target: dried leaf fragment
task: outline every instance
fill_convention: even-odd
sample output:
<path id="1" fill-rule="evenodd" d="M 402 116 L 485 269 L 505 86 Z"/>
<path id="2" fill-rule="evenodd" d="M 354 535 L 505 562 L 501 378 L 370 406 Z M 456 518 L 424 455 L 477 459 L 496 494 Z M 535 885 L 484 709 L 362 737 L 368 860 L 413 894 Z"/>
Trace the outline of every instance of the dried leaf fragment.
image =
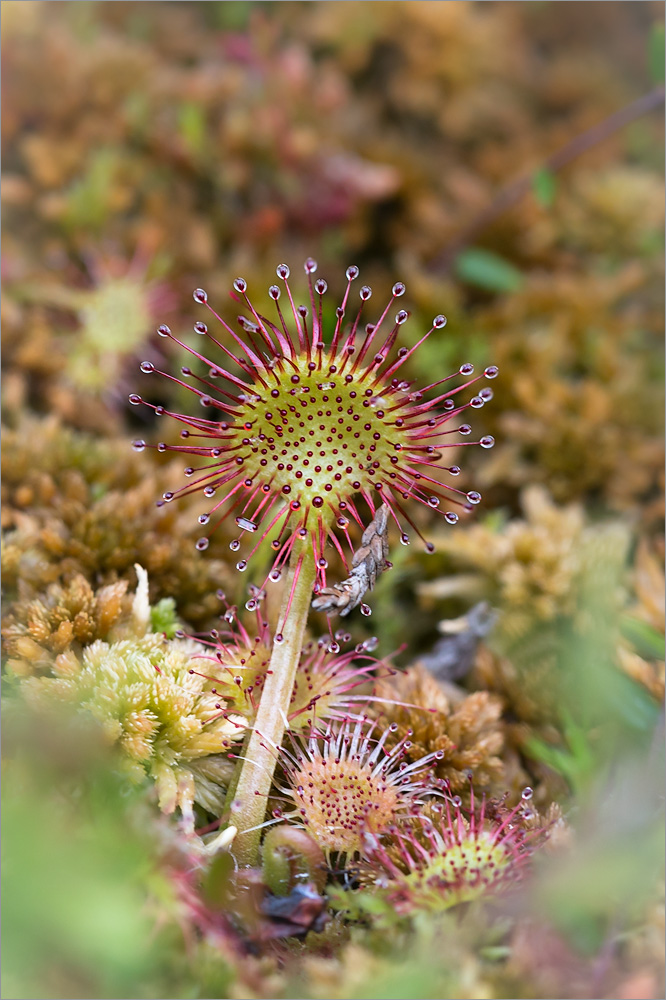
<path id="1" fill-rule="evenodd" d="M 388 527 L 389 507 L 383 503 L 377 510 L 373 519 L 363 533 L 360 548 L 353 554 L 351 575 L 340 583 L 322 589 L 312 602 L 314 610 L 345 616 L 358 606 L 367 590 L 372 590 L 378 577 L 387 567 L 387 559 L 389 552 L 387 532 Z"/>

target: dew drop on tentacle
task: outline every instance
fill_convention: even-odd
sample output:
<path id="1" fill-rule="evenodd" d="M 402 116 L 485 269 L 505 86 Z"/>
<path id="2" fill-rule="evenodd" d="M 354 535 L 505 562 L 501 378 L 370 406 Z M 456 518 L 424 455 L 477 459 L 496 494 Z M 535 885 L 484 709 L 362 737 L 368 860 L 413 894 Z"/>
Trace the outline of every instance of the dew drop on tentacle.
<path id="1" fill-rule="evenodd" d="M 475 505 L 481 502 L 482 497 L 480 493 L 476 491 L 469 491 L 466 495 L 468 502 Z"/>
<path id="2" fill-rule="evenodd" d="M 489 449 L 493 447 L 495 443 L 494 437 L 490 435 L 486 435 L 480 439 L 479 443 L 482 448 Z"/>
<path id="3" fill-rule="evenodd" d="M 346 270 L 346 275 L 347 279 L 351 281 L 356 279 L 359 274 L 359 268 L 355 265 L 350 265 Z"/>
<path id="4" fill-rule="evenodd" d="M 455 524 L 459 521 L 459 517 L 455 512 L 447 511 L 444 516 L 446 521 L 450 524 Z"/>
<path id="5" fill-rule="evenodd" d="M 193 293 L 193 297 L 196 302 L 200 304 L 204 304 L 207 303 L 208 297 L 206 291 L 201 288 L 196 288 Z"/>
<path id="6" fill-rule="evenodd" d="M 131 393 L 128 398 L 130 404 L 134 405 L 138 405 L 142 402 L 142 398 L 139 394 Z"/>
<path id="7" fill-rule="evenodd" d="M 304 269 L 307 274 L 312 274 L 316 272 L 318 266 L 317 261 L 310 257 L 306 259 L 304 265 Z"/>
<path id="8" fill-rule="evenodd" d="M 402 533 L 400 537 L 400 540 L 401 544 L 406 546 L 410 544 L 410 538 L 408 534 L 406 533 Z"/>
<path id="9" fill-rule="evenodd" d="M 132 445 L 133 450 L 137 452 L 142 452 L 146 447 L 146 442 L 143 440 L 135 440 Z"/>
<path id="10" fill-rule="evenodd" d="M 155 367 L 153 363 L 146 361 L 140 363 L 140 368 L 141 372 L 146 373 L 152 373 L 155 371 Z"/>
<path id="11" fill-rule="evenodd" d="M 171 331 L 169 327 L 165 324 L 161 324 L 157 329 L 157 333 L 162 337 L 168 337 L 171 335 Z"/>
<path id="12" fill-rule="evenodd" d="M 393 297 L 398 297 L 402 296 L 405 292 L 406 288 L 405 284 L 402 282 L 397 282 L 393 286 L 392 291 Z"/>
<path id="13" fill-rule="evenodd" d="M 194 332 L 200 335 L 205 335 L 209 331 L 206 323 L 200 321 L 194 322 Z"/>
<path id="14" fill-rule="evenodd" d="M 247 290 L 247 283 L 245 279 L 241 277 L 239 277 L 234 280 L 233 285 L 234 289 L 238 292 L 242 294 Z"/>
<path id="15" fill-rule="evenodd" d="M 246 570 L 247 566 L 247 560 L 242 559 L 237 563 L 236 564 L 236 568 L 239 572 L 243 572 Z"/>
<path id="16" fill-rule="evenodd" d="M 498 367 L 493 365 L 494 366 L 488 366 L 484 371 L 484 376 L 489 379 L 495 378 L 498 374 L 499 370 Z"/>
<path id="17" fill-rule="evenodd" d="M 290 274 L 290 268 L 284 263 L 279 265 L 276 269 L 276 273 L 279 278 L 285 281 L 289 278 Z"/>
<path id="18" fill-rule="evenodd" d="M 209 544 L 209 539 L 206 537 L 201 537 L 196 542 L 195 546 L 198 551 L 204 551 L 208 548 Z"/>
<path id="19" fill-rule="evenodd" d="M 360 605 L 360 610 L 361 614 L 367 617 L 372 614 L 372 610 L 370 606 L 364 603 Z"/>
<path id="20" fill-rule="evenodd" d="M 459 371 L 460 374 L 465 375 L 473 374 L 474 370 L 474 365 L 471 363 L 465 363 L 460 366 Z"/>
<path id="21" fill-rule="evenodd" d="M 243 530 L 250 532 L 253 532 L 257 530 L 257 524 L 251 520 L 242 516 L 237 516 L 235 520 L 237 525 Z"/>
<path id="22" fill-rule="evenodd" d="M 447 318 L 442 314 L 438 314 L 433 320 L 433 328 L 440 329 L 447 325 Z"/>
<path id="23" fill-rule="evenodd" d="M 317 294 L 321 295 L 325 294 L 328 288 L 327 282 L 323 279 L 318 279 L 315 283 L 314 287 Z"/>
<path id="24" fill-rule="evenodd" d="M 233 539 L 229 544 L 230 550 L 235 552 L 239 550 L 241 546 L 241 543 L 239 539 Z"/>

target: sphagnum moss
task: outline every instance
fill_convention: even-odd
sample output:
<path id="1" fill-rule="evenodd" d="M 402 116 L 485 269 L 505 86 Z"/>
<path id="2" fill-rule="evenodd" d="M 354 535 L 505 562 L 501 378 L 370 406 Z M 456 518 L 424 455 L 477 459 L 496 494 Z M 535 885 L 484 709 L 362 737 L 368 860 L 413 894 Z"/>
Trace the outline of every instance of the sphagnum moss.
<path id="1" fill-rule="evenodd" d="M 494 365 L 475 377 L 471 363 L 417 391 L 402 375 L 401 367 L 430 335 L 443 329 L 447 319 L 439 314 L 415 346 L 392 351 L 409 313 L 403 308 L 390 315 L 406 288 L 398 281 L 377 320 L 362 326 L 361 317 L 373 292 L 367 284 L 360 288 L 360 309 L 350 310 L 351 285 L 360 275 L 356 265 L 346 269 L 347 286 L 332 331 L 324 330 L 323 302 L 328 282 L 314 278 L 318 264 L 311 257 L 305 262 L 310 306 L 296 305 L 289 282 L 290 268 L 284 263 L 276 269 L 289 301 L 286 315 L 278 304 L 283 291 L 275 284 L 268 289 L 277 311 L 275 323 L 258 312 L 248 296 L 246 279 L 235 279 L 233 297 L 248 314 L 239 316 L 240 336 L 209 306 L 206 291 L 197 288 L 193 297 L 221 322 L 233 349 L 218 341 L 204 322 L 196 321 L 194 330 L 221 353 L 223 365 L 183 343 L 163 324 L 157 333 L 179 345 L 206 367 L 204 375 L 185 365 L 179 379 L 147 361 L 140 365 L 145 374 L 156 373 L 189 389 L 214 416 L 198 417 L 172 412 L 133 393 L 129 401 L 181 422 L 181 444 L 158 443 L 158 451 L 177 451 L 203 464 L 187 466 L 188 486 L 164 492 L 160 505 L 200 490 L 214 501 L 199 523 L 212 526 L 195 544 L 200 551 L 208 547 L 210 535 L 226 518 L 233 516 L 240 533 L 230 547 L 239 552 L 246 534 L 258 539 L 236 564 L 239 572 L 271 533 L 276 556 L 264 585 L 289 570 L 270 663 L 231 810 L 231 822 L 241 832 L 236 847 L 240 861 L 254 863 L 275 763 L 273 749 L 282 741 L 296 676 L 312 594 L 327 590 L 325 546 L 330 542 L 348 566 L 345 545 L 353 552 L 350 525 L 363 528 L 368 519 L 358 501 L 364 501 L 374 521 L 382 520 L 375 537 L 367 528 L 362 540 L 372 561 L 367 586 L 386 565 L 384 531 L 394 521 L 405 544 L 409 543 L 405 522 L 423 537 L 402 502 L 412 499 L 441 512 L 445 521 L 454 525 L 460 517 L 454 508 L 470 511 L 482 500 L 478 491 L 458 489 L 449 482 L 460 474 L 459 466 L 443 464 L 448 449 L 461 446 L 457 436 L 469 437 L 471 429 L 462 416 L 469 409 L 480 409 L 493 393 L 484 387 L 467 402 L 457 405 L 454 396 L 478 382 L 498 375 Z M 494 439 L 486 436 L 469 443 L 492 448 Z M 462 374 L 462 384 L 448 388 L 449 381 Z M 147 443 L 138 439 L 134 449 L 142 451 Z"/>
<path id="2" fill-rule="evenodd" d="M 141 781 L 146 774 L 155 780 L 160 807 L 168 814 L 180 807 L 187 825 L 193 826 L 193 805 L 196 800 L 210 810 L 221 810 L 230 770 L 229 763 L 222 755 L 239 739 L 239 728 L 221 714 L 217 697 L 190 667 L 201 648 L 191 640 L 167 640 L 161 634 L 148 634 L 111 643 L 96 640 L 77 655 L 70 650 L 56 657 L 51 677 L 28 677 L 22 684 L 23 693 L 32 705 L 47 707 L 59 702 L 89 713 L 98 721 L 110 743 L 118 746 L 124 762 L 124 770 L 133 781 Z"/>

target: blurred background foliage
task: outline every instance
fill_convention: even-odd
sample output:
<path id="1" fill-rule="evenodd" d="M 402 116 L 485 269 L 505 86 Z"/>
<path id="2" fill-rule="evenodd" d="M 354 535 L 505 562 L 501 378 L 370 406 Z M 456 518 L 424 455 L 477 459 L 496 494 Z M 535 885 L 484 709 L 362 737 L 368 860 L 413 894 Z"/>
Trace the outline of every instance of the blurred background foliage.
<path id="1" fill-rule="evenodd" d="M 2 2 L 3 413 L 2 500 L 5 657 L 10 721 L 5 735 L 5 996 L 659 997 L 663 975 L 662 765 L 664 670 L 663 577 L 663 5 L 651 2 L 241 2 L 6 2 Z M 260 304 L 281 260 L 295 268 L 311 253 L 337 295 L 346 265 L 356 263 L 381 300 L 396 279 L 405 280 L 412 317 L 403 334 L 413 344 L 441 310 L 448 327 L 410 358 L 410 377 L 429 381 L 467 361 L 500 366 L 494 398 L 474 422 L 498 441 L 492 453 L 460 448 L 464 484 L 481 488 L 485 502 L 469 522 L 444 531 L 426 509 L 418 524 L 438 544 L 435 555 L 400 546 L 374 595 L 372 619 L 352 622 L 355 641 L 374 633 L 403 666 L 438 649 L 439 626 L 487 600 L 498 617 L 463 676 L 440 677 L 470 765 L 494 793 L 531 783 L 540 810 L 559 802 L 573 832 L 567 855 L 555 852 L 513 909 L 401 925 L 363 920 L 350 929 L 337 916 L 322 934 L 251 953 L 219 915 L 204 925 L 183 902 L 182 873 L 188 870 L 168 821 L 159 817 L 147 782 L 128 792 L 116 760 L 92 728 L 18 709 L 24 679 L 51 673 L 55 657 L 79 654 L 94 641 L 111 641 L 127 615 L 137 562 L 148 570 L 156 628 L 209 629 L 219 611 L 217 587 L 242 606 L 245 583 L 232 573 L 224 528 L 203 555 L 194 551 L 200 498 L 156 510 L 153 500 L 180 480 L 181 464 L 129 450 L 132 437 L 160 440 L 159 422 L 126 403 L 131 390 L 180 411 L 190 404 L 178 386 L 144 384 L 140 360 L 176 371 L 183 357 L 154 333 L 159 321 L 186 335 L 195 317 L 190 291 L 200 285 L 228 321 L 234 319 L 230 282 L 241 273 Z M 471 695 L 484 698 L 484 725 L 460 709 Z"/>

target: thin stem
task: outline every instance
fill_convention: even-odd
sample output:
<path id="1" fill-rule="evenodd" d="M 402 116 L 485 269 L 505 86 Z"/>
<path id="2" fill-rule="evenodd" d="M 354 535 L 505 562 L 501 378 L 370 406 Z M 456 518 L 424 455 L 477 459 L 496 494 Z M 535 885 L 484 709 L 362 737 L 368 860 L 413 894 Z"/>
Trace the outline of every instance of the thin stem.
<path id="1" fill-rule="evenodd" d="M 247 729 L 244 736 L 237 763 L 234 770 L 230 783 L 227 787 L 222 814 L 223 820 L 230 810 L 233 802 L 236 797 L 236 791 L 244 762 L 246 757 L 252 730 Z"/>
<path id="2" fill-rule="evenodd" d="M 261 830 L 256 828 L 264 821 L 268 797 L 277 760 L 275 748 L 280 746 L 283 738 L 297 670 L 300 660 L 316 571 L 313 558 L 303 545 L 295 545 L 291 553 L 288 576 L 276 636 L 283 635 L 283 641 L 274 643 L 268 674 L 263 688 L 254 728 L 248 744 L 231 808 L 229 824 L 237 827 L 239 832 L 231 849 L 240 865 L 257 865 Z"/>

